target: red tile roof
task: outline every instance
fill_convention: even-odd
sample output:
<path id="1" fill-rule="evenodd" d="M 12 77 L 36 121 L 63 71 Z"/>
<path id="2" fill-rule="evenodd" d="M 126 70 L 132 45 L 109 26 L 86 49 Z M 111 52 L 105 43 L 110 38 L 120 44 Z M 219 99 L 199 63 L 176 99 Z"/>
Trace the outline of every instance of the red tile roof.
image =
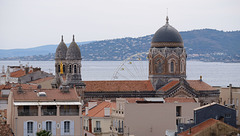
<path id="1" fill-rule="evenodd" d="M 129 103 L 136 103 L 136 101 L 144 101 L 144 98 L 126 98 L 126 101 Z"/>
<path id="2" fill-rule="evenodd" d="M 78 95 L 74 89 L 70 89 L 68 93 L 64 93 L 59 90 L 60 89 L 43 90 L 38 90 L 35 93 L 33 89 L 29 90 L 23 90 L 23 93 L 18 93 L 17 91 L 18 89 L 16 88 L 11 90 L 12 92 L 13 90 L 13 97 L 15 101 L 54 101 L 54 98 L 57 101 L 79 101 Z M 46 94 L 46 96 L 42 96 L 42 97 L 37 96 L 38 91 L 39 92 L 45 92 Z"/>
<path id="3" fill-rule="evenodd" d="M 25 70 L 21 70 L 23 69 L 13 72 L 10 73 L 10 77 L 17 77 L 15 78 L 21 77 L 25 75 L 26 75 L 26 74 Z"/>
<path id="4" fill-rule="evenodd" d="M 12 131 L 9 124 L 0 124 L 0 136 L 13 136 Z"/>
<path id="5" fill-rule="evenodd" d="M 84 81 L 84 82 L 86 85 L 86 91 L 94 92 L 101 91 L 153 91 L 154 89 L 150 81 L 151 80 L 140 80 L 138 81 Z"/>
<path id="6" fill-rule="evenodd" d="M 37 85 L 33 84 L 26 84 L 12 83 L 8 83 L 5 85 L 0 85 L 0 90 L 5 89 L 9 89 L 10 90 L 12 88 L 18 88 L 20 86 L 24 89 L 37 89 Z"/>
<path id="7" fill-rule="evenodd" d="M 191 133 L 189 133 L 189 129 L 185 131 L 178 134 L 178 136 L 193 136 L 197 135 L 201 132 L 210 127 L 216 124 L 218 125 L 219 124 L 223 124 L 235 129 L 237 133 L 238 132 L 239 134 L 239 130 L 238 129 L 231 126 L 221 121 L 214 119 L 210 118 L 212 119 L 209 119 L 203 122 L 198 125 L 193 127 L 192 129 L 191 127 Z"/>
<path id="8" fill-rule="evenodd" d="M 161 88 L 160 87 L 159 91 L 167 91 L 179 83 L 179 81 L 178 80 L 174 80 L 165 85 Z"/>
<path id="9" fill-rule="evenodd" d="M 88 115 L 85 116 L 92 117 L 104 117 L 104 108 L 110 108 L 110 115 L 112 112 L 112 108 L 116 108 L 116 104 L 115 102 L 111 102 L 103 101 L 103 102 L 94 107 L 88 111 Z M 82 114 L 85 115 L 85 112 Z"/>
<path id="10" fill-rule="evenodd" d="M 180 97 L 171 97 L 163 99 L 165 100 L 165 103 L 170 103 L 179 102 L 177 103 L 191 102 L 196 103 L 196 100 L 194 98 Z"/>
<path id="11" fill-rule="evenodd" d="M 50 80 L 54 79 L 53 75 L 52 77 L 47 77 L 36 80 L 30 82 L 28 83 L 32 83 L 36 84 L 44 82 Z"/>
<path id="12" fill-rule="evenodd" d="M 187 81 L 191 87 L 197 91 L 208 91 L 217 90 L 213 88 L 213 87 L 206 83 L 202 81 L 198 80 L 187 80 Z"/>

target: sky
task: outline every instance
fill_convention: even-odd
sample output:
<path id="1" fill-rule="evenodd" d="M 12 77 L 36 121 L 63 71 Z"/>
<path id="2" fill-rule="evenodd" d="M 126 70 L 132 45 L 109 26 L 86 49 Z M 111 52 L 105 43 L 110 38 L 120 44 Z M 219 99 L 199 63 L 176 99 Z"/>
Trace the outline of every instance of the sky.
<path id="1" fill-rule="evenodd" d="M 72 40 L 73 33 L 77 42 L 101 40 L 129 37 L 139 37 L 155 33 L 159 28 L 165 24 L 167 14 L 169 18 L 169 23 L 179 31 L 187 31 L 195 29 L 202 29 L 207 28 L 228 31 L 240 30 L 240 0 L 0 0 L 0 49 L 6 49 L 27 48 L 60 43 L 61 35 L 63 35 L 65 43 L 70 43 Z"/>

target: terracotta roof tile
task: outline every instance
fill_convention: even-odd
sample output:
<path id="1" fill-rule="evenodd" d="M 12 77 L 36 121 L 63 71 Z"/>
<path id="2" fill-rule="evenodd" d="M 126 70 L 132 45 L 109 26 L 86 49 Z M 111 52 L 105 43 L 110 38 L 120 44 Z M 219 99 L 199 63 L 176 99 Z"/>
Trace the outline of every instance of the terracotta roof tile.
<path id="1" fill-rule="evenodd" d="M 12 131 L 9 124 L 0 124 L 0 136 L 13 136 Z"/>
<path id="2" fill-rule="evenodd" d="M 84 82 L 86 85 L 86 91 L 119 91 L 153 91 L 154 89 L 150 81 L 151 80 L 141 80 L 137 81 L 84 81 Z"/>
<path id="3" fill-rule="evenodd" d="M 189 130 L 187 130 L 177 135 L 180 136 L 193 136 L 207 128 L 212 126 L 213 125 L 217 123 L 222 123 L 226 124 L 225 123 L 218 120 L 213 119 L 209 119 L 205 121 L 196 126 L 195 125 L 192 129 L 191 127 L 191 134 L 189 134 Z M 227 123 L 226 125 L 228 125 Z"/>
<path id="4" fill-rule="evenodd" d="M 191 87 L 197 91 L 210 91 L 217 90 L 213 88 L 213 87 L 206 83 L 202 81 L 198 80 L 187 80 L 187 81 Z"/>
<path id="5" fill-rule="evenodd" d="M 161 88 L 160 87 L 159 91 L 167 91 L 173 87 L 180 82 L 178 80 L 174 80 L 165 85 Z"/>
<path id="6" fill-rule="evenodd" d="M 68 93 L 64 93 L 59 90 L 60 89 L 43 90 L 37 90 L 37 92 L 34 92 L 34 90 L 23 90 L 23 93 L 18 93 L 17 91 L 17 87 L 16 89 L 12 89 L 13 95 L 14 100 L 17 101 L 54 101 L 54 98 L 57 101 L 79 101 L 78 95 L 74 89 L 70 89 Z M 46 94 L 46 96 L 41 97 L 37 96 L 38 91 L 39 92 L 45 92 Z"/>
<path id="7" fill-rule="evenodd" d="M 126 101 L 129 103 L 136 103 L 136 101 L 144 101 L 144 98 L 126 98 Z"/>
<path id="8" fill-rule="evenodd" d="M 26 75 L 25 71 L 21 69 L 22 70 L 20 70 L 13 72 L 10 73 L 10 77 L 17 77 L 15 78 L 21 77 L 25 75 Z"/>
<path id="9" fill-rule="evenodd" d="M 112 112 L 112 108 L 116 108 L 116 103 L 114 102 L 108 102 L 104 101 L 102 102 L 88 111 L 88 115 L 86 116 L 91 117 L 104 117 L 104 108 L 110 108 L 110 115 Z M 85 115 L 85 112 L 82 114 Z"/>
<path id="10" fill-rule="evenodd" d="M 170 103 L 179 102 L 177 103 L 191 102 L 196 103 L 196 100 L 194 98 L 180 97 L 171 97 L 163 99 L 165 100 L 165 103 Z"/>
<path id="11" fill-rule="evenodd" d="M 30 82 L 28 83 L 32 83 L 36 84 L 44 82 L 50 80 L 51 80 L 55 77 L 51 76 L 53 77 L 47 77 L 36 80 Z"/>

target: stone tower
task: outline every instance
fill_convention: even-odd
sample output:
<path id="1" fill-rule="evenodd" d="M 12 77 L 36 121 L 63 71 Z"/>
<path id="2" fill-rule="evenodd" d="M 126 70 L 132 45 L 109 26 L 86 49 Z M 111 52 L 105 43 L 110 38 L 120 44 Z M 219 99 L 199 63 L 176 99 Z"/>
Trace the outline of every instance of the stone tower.
<path id="1" fill-rule="evenodd" d="M 84 86 L 86 85 L 82 82 L 81 73 L 81 59 L 82 61 L 80 49 L 76 42 L 75 41 L 74 35 L 73 34 L 73 39 L 69 47 L 67 49 L 67 47 L 63 40 L 63 36 L 62 35 L 62 39 L 56 50 L 55 57 L 55 78 L 52 83 L 52 88 L 57 88 L 61 86 L 68 86 L 71 88 L 75 87 L 78 89 L 86 87 Z"/>
<path id="2" fill-rule="evenodd" d="M 182 38 L 178 31 L 173 27 L 169 24 L 168 16 L 166 19 L 166 24 L 159 29 L 157 31 L 152 38 L 151 47 L 149 50 L 149 79 L 150 79 L 155 90 L 157 90 L 161 87 L 167 83 L 172 80 L 178 80 L 181 78 L 186 78 L 186 57 L 187 57 Z"/>

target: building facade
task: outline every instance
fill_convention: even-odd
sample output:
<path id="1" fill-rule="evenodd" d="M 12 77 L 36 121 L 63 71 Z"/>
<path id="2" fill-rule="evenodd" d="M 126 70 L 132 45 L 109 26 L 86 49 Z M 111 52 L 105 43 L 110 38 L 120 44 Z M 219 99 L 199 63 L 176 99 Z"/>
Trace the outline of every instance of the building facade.
<path id="1" fill-rule="evenodd" d="M 62 135 L 70 136 L 75 135 L 83 135 L 82 122 L 83 118 L 81 112 L 81 104 L 77 94 L 75 90 L 60 90 L 56 89 L 50 90 L 24 90 L 20 87 L 17 89 L 12 89 L 9 97 L 7 121 L 14 133 L 15 134 L 21 136 L 21 135 L 28 136 L 36 136 L 36 132 L 43 130 L 50 131 L 53 136 Z"/>

